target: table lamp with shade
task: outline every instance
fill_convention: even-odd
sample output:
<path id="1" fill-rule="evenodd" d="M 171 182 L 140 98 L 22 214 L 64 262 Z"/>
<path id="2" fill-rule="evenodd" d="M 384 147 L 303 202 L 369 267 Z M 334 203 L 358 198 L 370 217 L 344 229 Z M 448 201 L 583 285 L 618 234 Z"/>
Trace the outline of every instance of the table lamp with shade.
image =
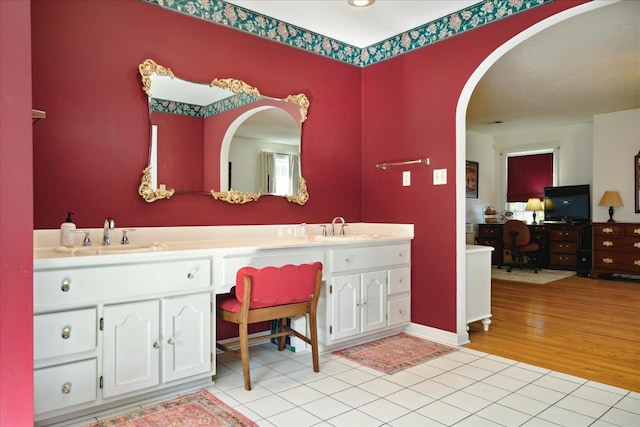
<path id="1" fill-rule="evenodd" d="M 607 222 L 611 223 L 616 221 L 613 218 L 614 211 L 614 207 L 623 207 L 623 204 L 620 195 L 618 191 L 605 191 L 599 203 L 599 206 L 609 206 L 609 214 L 610 218 Z"/>
<path id="2" fill-rule="evenodd" d="M 525 209 L 527 211 L 533 211 L 533 219 L 532 224 L 537 224 L 536 219 L 536 211 L 538 210 L 542 210 L 543 208 L 542 204 L 539 198 L 529 198 L 526 204 Z"/>

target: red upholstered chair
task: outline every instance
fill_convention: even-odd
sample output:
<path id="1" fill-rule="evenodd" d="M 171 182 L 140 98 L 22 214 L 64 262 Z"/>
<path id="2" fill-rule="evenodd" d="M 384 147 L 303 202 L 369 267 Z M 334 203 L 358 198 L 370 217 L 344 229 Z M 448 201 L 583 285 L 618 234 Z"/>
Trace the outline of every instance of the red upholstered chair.
<path id="1" fill-rule="evenodd" d="M 531 242 L 531 234 L 529 229 L 525 222 L 518 220 L 509 220 L 504 223 L 503 230 L 503 240 L 504 248 L 510 250 L 511 258 L 517 262 L 520 269 L 524 267 L 524 259 L 526 258 L 529 265 L 533 267 L 536 274 L 538 271 L 536 255 L 540 249 L 540 245 L 535 242 Z M 512 267 L 508 266 L 507 271 L 511 272 Z"/>
<path id="2" fill-rule="evenodd" d="M 284 349 L 286 335 L 294 335 L 311 345 L 313 370 L 319 373 L 319 364 L 317 342 L 317 307 L 322 278 L 322 263 L 316 262 L 312 264 L 293 265 L 291 264 L 280 267 L 269 267 L 258 269 L 251 267 L 243 267 L 237 272 L 235 292 L 217 297 L 217 314 L 219 319 L 238 324 L 239 330 L 239 340 L 224 344 L 216 343 L 217 347 L 242 361 L 245 390 L 251 390 L 249 363 L 249 342 L 279 337 L 278 351 Z M 248 338 L 248 324 L 280 319 L 280 327 L 268 336 Z M 287 324 L 287 318 L 301 315 L 308 315 L 309 337 L 290 328 Z"/>

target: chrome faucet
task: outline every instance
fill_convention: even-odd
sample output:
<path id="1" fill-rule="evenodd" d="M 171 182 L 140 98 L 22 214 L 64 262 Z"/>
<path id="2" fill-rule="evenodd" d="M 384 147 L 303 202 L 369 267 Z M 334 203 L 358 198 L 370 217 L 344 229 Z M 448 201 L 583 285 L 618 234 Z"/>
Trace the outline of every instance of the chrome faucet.
<path id="1" fill-rule="evenodd" d="M 115 222 L 113 218 L 109 217 L 105 218 L 104 226 L 103 241 L 103 245 L 110 245 L 110 230 L 114 230 L 115 228 Z"/>
<path id="2" fill-rule="evenodd" d="M 344 228 L 346 224 L 346 220 L 342 217 L 338 217 L 338 216 L 333 218 L 331 225 L 331 235 L 335 235 L 335 225 L 337 221 L 341 221 L 340 234 L 340 235 L 344 235 Z"/>

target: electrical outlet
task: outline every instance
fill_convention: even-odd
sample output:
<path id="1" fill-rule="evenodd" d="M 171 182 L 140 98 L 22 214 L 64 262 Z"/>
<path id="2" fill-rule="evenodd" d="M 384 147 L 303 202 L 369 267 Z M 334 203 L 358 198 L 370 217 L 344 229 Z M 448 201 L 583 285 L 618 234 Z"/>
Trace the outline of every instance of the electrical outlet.
<path id="1" fill-rule="evenodd" d="M 411 184 L 411 172 L 409 171 L 403 171 L 403 186 L 410 186 Z"/>
<path id="2" fill-rule="evenodd" d="M 442 185 L 447 184 L 447 169 L 434 169 L 433 172 L 433 184 L 436 185 Z"/>

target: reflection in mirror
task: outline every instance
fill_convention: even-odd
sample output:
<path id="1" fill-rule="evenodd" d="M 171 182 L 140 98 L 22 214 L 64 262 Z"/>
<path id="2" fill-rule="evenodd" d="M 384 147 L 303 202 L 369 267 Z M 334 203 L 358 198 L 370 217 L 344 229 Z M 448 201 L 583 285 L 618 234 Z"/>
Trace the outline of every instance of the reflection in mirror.
<path id="1" fill-rule="evenodd" d="M 301 174 L 300 161 L 301 124 L 306 119 L 309 102 L 304 94 L 292 95 L 283 100 L 261 95 L 258 89 L 236 79 L 215 79 L 209 84 L 194 83 L 177 78 L 170 69 L 161 66 L 151 60 L 145 60 L 139 67 L 144 89 L 148 96 L 151 130 L 149 165 L 143 173 L 139 193 L 148 202 L 170 197 L 175 193 L 209 193 L 216 199 L 237 204 L 258 200 L 261 194 L 284 196 L 292 203 L 303 204 L 308 200 L 306 183 Z"/>

